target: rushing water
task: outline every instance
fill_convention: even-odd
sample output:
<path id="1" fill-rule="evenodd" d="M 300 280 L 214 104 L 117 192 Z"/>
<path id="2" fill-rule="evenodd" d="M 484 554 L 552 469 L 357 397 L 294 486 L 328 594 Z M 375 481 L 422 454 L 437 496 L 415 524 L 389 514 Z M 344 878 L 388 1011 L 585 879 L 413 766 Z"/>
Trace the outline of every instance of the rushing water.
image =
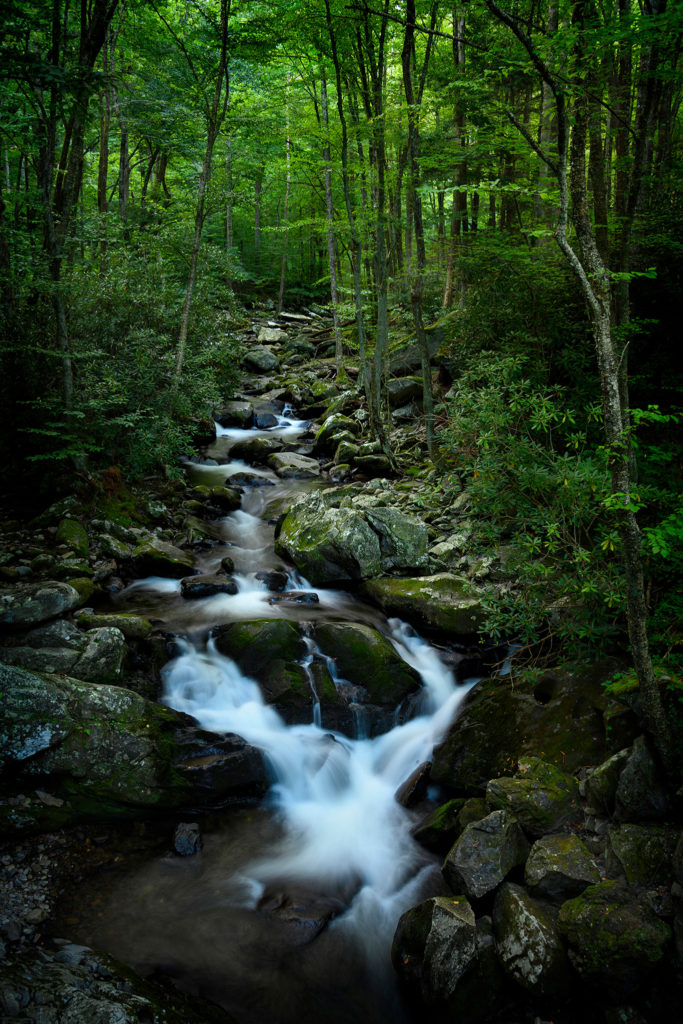
<path id="1" fill-rule="evenodd" d="M 167 857 L 153 863 L 118 887 L 91 939 L 139 967 L 160 967 L 185 987 L 216 999 L 232 1011 L 239 1022 L 376 1021 L 401 1021 L 403 1012 L 393 985 L 388 952 L 399 914 L 426 895 L 440 890 L 440 876 L 434 861 L 410 836 L 416 819 L 395 800 L 396 790 L 429 755 L 451 722 L 468 686 L 458 685 L 433 648 L 399 620 L 389 620 L 340 591 L 319 589 L 317 605 L 270 604 L 265 583 L 254 575 L 261 569 L 283 568 L 273 549 L 272 527 L 263 516 L 270 502 L 292 499 L 293 488 L 262 468 L 257 473 L 275 486 L 248 489 L 241 509 L 221 520 L 218 531 L 236 566 L 237 595 L 183 601 L 177 582 L 153 577 L 133 584 L 122 597 L 125 606 L 162 616 L 169 628 L 194 639 L 179 640 L 180 654 L 164 670 L 164 702 L 192 716 L 207 730 L 239 734 L 263 752 L 273 780 L 266 808 L 230 815 L 224 826 L 207 831 L 203 853 L 187 860 Z M 351 737 L 320 728 L 320 710 L 312 700 L 310 724 L 289 725 L 264 701 L 257 682 L 247 677 L 207 639 L 208 627 L 230 621 L 281 615 L 302 619 L 348 619 L 367 621 L 383 631 L 403 659 L 420 674 L 424 688 L 417 716 L 374 738 Z M 192 478 L 213 483 L 228 481 L 237 464 L 229 462 L 229 446 L 251 432 L 219 429 L 212 465 L 191 464 Z M 201 569 L 214 571 L 227 550 L 220 544 L 203 556 Z M 277 433 L 296 440 L 306 424 L 281 422 Z M 288 589 L 312 590 L 305 580 L 290 571 Z M 310 640 L 307 660 L 321 654 Z"/>

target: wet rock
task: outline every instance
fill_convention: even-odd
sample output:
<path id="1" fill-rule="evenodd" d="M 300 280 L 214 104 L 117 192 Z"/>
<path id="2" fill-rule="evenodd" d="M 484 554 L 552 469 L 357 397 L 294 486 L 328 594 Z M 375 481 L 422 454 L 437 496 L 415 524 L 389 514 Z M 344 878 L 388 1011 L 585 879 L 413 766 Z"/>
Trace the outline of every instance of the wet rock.
<path id="1" fill-rule="evenodd" d="M 614 671 L 613 663 L 607 662 L 589 670 L 576 672 L 554 670 L 545 672 L 540 677 L 517 674 L 513 681 L 508 677 L 481 681 L 472 688 L 446 738 L 434 751 L 433 780 L 462 792 L 482 792 L 491 778 L 513 773 L 519 760 L 529 755 L 542 755 L 544 759 L 571 772 L 585 765 L 600 764 L 614 750 L 610 748 L 611 737 L 605 730 L 604 713 L 611 702 L 600 683 Z M 622 735 L 617 742 L 623 747 Z"/>
<path id="2" fill-rule="evenodd" d="M 88 631 L 85 635 L 86 645 L 83 652 L 73 667 L 73 675 L 89 682 L 101 684 L 117 683 L 120 677 L 126 650 L 125 637 L 119 629 L 114 627 L 100 627 Z"/>
<path id="3" fill-rule="evenodd" d="M 668 791 L 650 745 L 643 735 L 635 739 L 630 755 L 619 776 L 615 798 L 615 819 L 622 822 L 660 819 L 666 816 L 670 805 Z"/>
<path id="4" fill-rule="evenodd" d="M 335 446 L 335 438 L 340 434 L 345 433 L 354 437 L 359 433 L 361 428 L 360 423 L 356 420 L 338 413 L 327 417 L 317 432 L 315 438 L 316 447 L 321 450 L 332 450 Z"/>
<path id="5" fill-rule="evenodd" d="M 224 427 L 231 427 L 246 428 L 252 425 L 253 417 L 253 408 L 252 403 L 245 401 L 231 401 L 224 404 L 221 409 L 216 415 L 216 420 Z"/>
<path id="6" fill-rule="evenodd" d="M 151 635 L 153 628 L 149 620 L 140 616 L 125 614 L 116 614 L 95 613 L 83 610 L 75 613 L 75 620 L 79 628 L 83 630 L 106 627 L 118 629 L 127 640 L 143 640 Z"/>
<path id="7" fill-rule="evenodd" d="M 0 660 L 6 664 L 23 667 L 32 671 L 48 673 L 67 673 L 74 667 L 78 660 L 80 651 L 71 649 L 48 648 L 44 649 L 25 646 L 0 648 Z"/>
<path id="8" fill-rule="evenodd" d="M 131 556 L 133 549 L 130 545 L 107 533 L 102 533 L 97 536 L 97 543 L 101 554 L 109 558 L 113 558 L 119 561 L 123 561 L 127 559 Z"/>
<path id="9" fill-rule="evenodd" d="M 200 485 L 193 487 L 191 493 L 204 503 L 208 503 L 217 507 L 223 512 L 228 513 L 240 508 L 241 502 L 241 496 L 239 490 L 234 487 Z"/>
<path id="10" fill-rule="evenodd" d="M 279 452 L 268 457 L 268 466 L 275 471 L 277 475 L 283 479 L 314 479 L 319 477 L 321 473 L 320 465 L 315 459 L 289 452 Z"/>
<path id="11" fill-rule="evenodd" d="M 260 476 L 256 473 L 242 472 L 232 474 L 229 478 L 230 483 L 238 487 L 252 487 L 257 488 L 274 486 L 274 482 L 265 476 Z"/>
<path id="12" fill-rule="evenodd" d="M 346 909 L 341 900 L 309 892 L 305 890 L 289 889 L 285 892 L 266 891 L 258 904 L 258 911 L 271 915 L 281 931 L 285 933 L 288 946 L 298 947 L 309 944 L 324 930 L 328 923 Z"/>
<path id="13" fill-rule="evenodd" d="M 264 326 L 260 328 L 257 339 L 259 343 L 282 343 L 287 341 L 289 336 L 286 331 L 280 328 Z M 266 367 L 266 369 L 270 369 L 274 367 Z"/>
<path id="14" fill-rule="evenodd" d="M 173 849 L 180 856 L 186 857 L 191 856 L 197 853 L 202 849 L 203 843 L 199 828 L 199 824 L 196 822 L 189 823 L 183 822 L 176 827 L 173 839 Z"/>
<path id="15" fill-rule="evenodd" d="M 574 835 L 549 835 L 537 840 L 532 847 L 525 866 L 525 883 L 534 897 L 560 903 L 578 895 L 590 884 L 595 884 L 600 881 L 600 873 L 587 847 Z"/>
<path id="16" fill-rule="evenodd" d="M 181 580 L 181 592 L 183 597 L 190 600 L 208 598 L 219 594 L 236 595 L 238 591 L 238 586 L 234 580 L 224 576 L 206 574 L 208 575 L 203 575 L 188 577 Z"/>
<path id="17" fill-rule="evenodd" d="M 471 1024 L 485 1017 L 495 1005 L 502 979 L 493 947 L 488 918 L 476 922 L 472 909 L 464 896 L 452 897 L 434 897 L 407 911 L 399 920 L 392 946 L 392 961 L 402 986 L 423 1015 L 425 1006 L 437 1013 L 437 1019 L 453 1019 L 466 1024 Z"/>
<path id="18" fill-rule="evenodd" d="M 672 936 L 671 930 L 634 891 L 614 881 L 606 881 L 587 888 L 582 895 L 564 903 L 559 912 L 558 927 L 569 943 L 569 955 L 574 968 L 584 977 L 600 985 L 607 994 L 621 998 L 631 994 L 645 983 L 657 964 L 661 961 Z"/>
<path id="19" fill-rule="evenodd" d="M 429 777 L 431 766 L 431 761 L 425 761 L 418 766 L 402 784 L 397 790 L 395 794 L 396 802 L 402 806 L 408 808 L 412 807 L 425 798 L 429 781 Z"/>
<path id="20" fill-rule="evenodd" d="M 556 831 L 577 815 L 579 791 L 577 780 L 537 757 L 528 757 L 521 760 L 515 778 L 490 779 L 486 791 L 487 804 L 493 809 L 504 809 L 516 817 L 529 835 L 539 837 L 549 832 Z"/>
<path id="21" fill-rule="evenodd" d="M 243 364 L 247 370 L 257 373 L 261 373 L 273 371 L 279 369 L 279 360 L 273 351 L 263 345 L 259 344 L 253 346 L 246 351 L 243 357 Z"/>
<path id="22" fill-rule="evenodd" d="M 220 565 L 221 571 L 228 575 L 232 575 L 235 570 L 235 563 L 231 556 L 226 556 L 221 559 Z"/>
<path id="23" fill-rule="evenodd" d="M 235 661 L 243 672 L 251 677 L 258 678 L 272 661 L 297 662 L 305 654 L 306 648 L 297 625 L 284 619 L 265 619 L 261 620 L 248 620 L 219 627 L 215 632 L 215 642 L 218 650 Z"/>
<path id="24" fill-rule="evenodd" d="M 614 813 L 616 793 L 620 775 L 631 753 L 630 748 L 624 748 L 596 767 L 586 781 L 586 795 L 589 805 L 600 812 L 610 815 Z"/>
<path id="25" fill-rule="evenodd" d="M 277 604 L 290 604 L 294 605 L 319 604 L 319 597 L 317 593 L 309 591 L 288 591 L 282 593 L 274 594 L 268 598 L 268 604 L 272 605 Z"/>
<path id="26" fill-rule="evenodd" d="M 436 630 L 457 636 L 470 636 L 475 635 L 482 621 L 482 609 L 480 599 L 473 595 L 466 579 L 449 574 L 438 574 L 430 577 L 395 579 L 373 579 L 364 584 L 363 592 L 380 606 L 387 615 L 396 615 L 409 621 L 419 629 Z"/>
<path id="27" fill-rule="evenodd" d="M 315 586 L 326 583 L 365 578 L 379 574 L 381 567 L 381 559 L 379 538 L 359 512 L 348 509 L 329 508 L 318 494 L 297 505 L 286 515 L 276 542 L 276 554 L 291 560 L 305 577 Z"/>
<path id="28" fill-rule="evenodd" d="M 284 443 L 280 438 L 256 436 L 236 441 L 230 450 L 230 458 L 244 461 L 251 465 L 265 464 L 272 454 L 283 451 Z M 274 426 L 277 421 L 274 415 L 275 423 L 269 425 Z M 272 414 L 259 414 L 263 416 Z"/>
<path id="29" fill-rule="evenodd" d="M 64 544 L 71 550 L 87 559 L 89 552 L 89 542 L 87 533 L 85 529 L 80 523 L 73 519 L 66 518 L 60 521 L 55 538 L 57 544 Z"/>
<path id="30" fill-rule="evenodd" d="M 623 824 L 609 826 L 607 836 L 606 864 L 612 874 L 623 874 L 629 883 L 646 884 L 650 886 L 671 885 L 674 879 L 673 858 L 680 832 L 674 825 L 656 824 Z"/>
<path id="31" fill-rule="evenodd" d="M 498 956 L 506 973 L 525 989 L 535 995 L 544 997 L 562 995 L 567 992 L 570 982 L 569 963 L 553 917 L 546 908 L 535 900 L 520 886 L 506 882 L 496 895 L 493 916 L 494 932 Z"/>
<path id="32" fill-rule="evenodd" d="M 0 590 L 0 627 L 17 628 L 21 629 L 29 626 L 33 626 L 69 612 L 80 604 L 80 596 L 77 590 L 68 584 L 56 581 L 44 581 L 36 584 L 14 586 L 10 589 Z"/>
<path id="33" fill-rule="evenodd" d="M 264 583 L 269 591 L 274 592 L 280 592 L 284 590 L 288 583 L 288 577 L 286 572 L 275 570 L 262 570 L 254 574 L 255 578 Z"/>
<path id="34" fill-rule="evenodd" d="M 434 853 L 444 854 L 450 849 L 462 830 L 459 819 L 459 814 L 465 802 L 465 798 L 454 798 L 436 808 L 413 832 L 414 839 Z M 482 812 L 478 817 L 486 816 L 485 806 Z"/>
<path id="35" fill-rule="evenodd" d="M 525 862 L 529 849 L 529 845 L 518 822 L 503 810 L 493 812 L 480 821 L 467 826 L 448 854 L 442 867 L 442 873 L 452 891 L 463 892 L 470 898 L 479 898 L 496 888 L 513 868 Z"/>
<path id="36" fill-rule="evenodd" d="M 191 556 L 184 551 L 170 544 L 155 537 L 151 537 L 138 545 L 134 550 L 131 561 L 131 566 L 133 574 L 140 577 L 155 575 L 170 577 L 180 579 L 193 573 L 194 567 Z"/>
<path id="37" fill-rule="evenodd" d="M 390 379 L 387 383 L 387 392 L 390 405 L 394 409 L 407 404 L 413 400 L 422 398 L 423 390 L 423 382 L 421 377 L 413 376 L 397 377 Z"/>
<path id="38" fill-rule="evenodd" d="M 261 752 L 236 735 L 219 736 L 196 728 L 182 730 L 176 734 L 177 748 L 174 765 L 187 788 L 187 803 L 200 806 L 221 806 L 228 799 L 264 796 L 269 784 L 269 779 Z"/>
<path id="39" fill-rule="evenodd" d="M 420 685 L 420 678 L 417 672 L 403 661 L 389 642 L 377 630 L 363 624 L 348 622 L 316 623 L 313 631 L 314 637 L 323 653 L 335 659 L 338 675 L 353 684 L 364 688 L 371 704 L 396 707 L 410 694 L 417 691 Z"/>
<path id="40" fill-rule="evenodd" d="M 377 454 L 373 455 L 359 455 L 354 458 L 354 466 L 365 478 L 385 478 L 390 477 L 393 473 L 393 468 L 391 462 L 388 457 L 382 454 Z"/>
<path id="41" fill-rule="evenodd" d="M 278 426 L 278 417 L 272 409 L 256 408 L 254 415 L 254 425 L 259 429 L 269 429 Z"/>
<path id="42" fill-rule="evenodd" d="M 74 810 L 87 813 L 122 813 L 141 807 L 179 805 L 186 788 L 172 768 L 174 748 L 171 734 L 183 717 L 128 690 L 106 685 L 97 685 L 66 677 L 42 676 L 17 668 L 0 665 L 0 683 L 4 698 L 0 711 L 0 743 L 3 762 L 19 789 L 30 778 L 52 778 L 57 797 L 67 798 Z"/>

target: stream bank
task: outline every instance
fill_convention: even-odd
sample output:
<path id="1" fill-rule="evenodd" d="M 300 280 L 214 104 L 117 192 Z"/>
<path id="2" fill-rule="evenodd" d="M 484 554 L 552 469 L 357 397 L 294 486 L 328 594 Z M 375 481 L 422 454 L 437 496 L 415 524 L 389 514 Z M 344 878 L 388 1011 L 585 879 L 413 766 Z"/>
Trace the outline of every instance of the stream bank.
<path id="1" fill-rule="evenodd" d="M 363 410 L 353 389 L 345 392 L 304 364 L 295 381 L 273 378 L 218 411 L 217 435 L 186 469 L 187 478 L 146 499 L 146 515 L 164 525 L 152 530 L 100 519 L 83 524 L 53 508 L 43 522 L 57 544 L 51 565 L 35 553 L 10 593 L 26 597 L 5 642 L 5 678 L 12 694 L 24 693 L 26 714 L 13 707 L 16 747 L 8 747 L 15 788 L 5 797 L 6 821 L 20 834 L 74 821 L 86 846 L 91 822 L 116 815 L 157 821 L 170 848 L 172 823 L 198 811 L 260 801 L 269 784 L 256 743 L 204 732 L 191 720 L 149 701 L 158 696 L 163 665 L 208 655 L 178 648 L 175 636 L 195 643 L 209 619 L 218 629 L 215 665 L 222 666 L 221 648 L 260 683 L 270 705 L 291 727 L 313 720 L 312 699 L 300 662 L 307 640 L 320 641 L 327 656 L 345 660 L 341 693 L 320 656 L 313 682 L 323 727 L 351 737 L 361 707 L 369 740 L 382 735 L 398 706 L 419 692 L 401 658 L 399 668 L 381 642 L 386 616 L 399 615 L 435 640 L 440 665 L 464 679 L 483 672 L 477 636 L 477 592 L 504 581 L 504 566 L 467 562 L 466 494 L 429 512 L 422 479 L 409 474 L 389 480 L 381 454 L 358 444 Z M 601 1022 L 617 1011 L 627 1020 L 652 1019 L 680 989 L 671 923 L 679 930 L 681 857 L 677 811 L 640 728 L 637 711 L 602 687 L 619 665 L 607 664 L 585 670 L 568 669 L 491 678 L 475 685 L 428 767 L 421 761 L 400 799 L 413 805 L 413 827 L 433 871 L 429 900 L 400 920 L 393 960 L 414 1011 L 491 1020 L 532 1019 L 546 1005 L 559 1022 L 581 1016 Z M 269 928 L 329 939 L 329 922 L 350 905 L 348 892 L 335 893 L 325 909 L 308 894 L 286 902 L 276 893 L 263 893 Z M 37 903 L 35 921 L 4 922 L 9 955 L 21 957 L 54 930 L 50 895 Z M 285 405 L 298 399 L 297 417 L 319 411 L 320 428 L 276 439 Z M 22 837 L 23 860 L 5 853 L 24 887 L 18 863 L 38 863 L 37 878 L 53 876 L 49 851 Z M 592 949 L 587 939 L 600 913 L 613 916 L 620 937 L 608 954 Z M 31 592 L 20 584 L 41 568 L 65 567 L 68 577 Z M 366 697 L 370 664 L 373 681 L 385 666 L 390 696 Z M 222 438 L 241 445 L 239 465 L 227 472 Z M 79 579 L 107 588 L 98 605 L 73 584 Z M 203 825 L 206 853 L 221 848 L 220 826 Z M 101 828 L 90 841 L 117 856 L 113 833 Z M 266 544 L 257 520 L 278 533 L 276 552 Z M 162 974 L 187 980 L 188 972 L 166 962 Z M 59 728 L 47 738 L 37 730 L 58 716 Z M 604 978 L 614 973 L 621 981 L 598 995 Z M 191 857 L 168 869 L 193 874 Z M 283 577 L 283 559 L 306 578 Z M 361 588 L 372 604 L 358 605 L 354 595 Z M 193 987 L 214 995 L 209 978 Z M 347 1005 L 340 1017 L 365 1019 Z M 412 721 L 416 710 L 406 705 L 404 723 Z M 307 493 L 292 503 L 292 487 Z M 112 761 L 123 748 L 127 763 Z M 108 653 L 98 660 L 87 648 Z M 651 1003 L 654 978 L 659 1002 Z"/>

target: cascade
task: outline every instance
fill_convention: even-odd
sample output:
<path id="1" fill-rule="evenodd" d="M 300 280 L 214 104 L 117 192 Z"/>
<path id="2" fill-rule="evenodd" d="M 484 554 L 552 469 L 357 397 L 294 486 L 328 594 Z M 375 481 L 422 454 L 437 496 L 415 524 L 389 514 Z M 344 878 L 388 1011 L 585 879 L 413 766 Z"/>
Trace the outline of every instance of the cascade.
<path id="1" fill-rule="evenodd" d="M 288 411 L 274 428 L 261 431 L 218 428 L 212 461 L 188 463 L 189 478 L 202 483 L 230 483 L 230 476 L 247 470 L 268 483 L 246 489 L 241 507 L 219 522 L 222 543 L 201 555 L 200 570 L 214 573 L 227 550 L 234 562 L 237 592 L 186 602 L 176 581 L 153 577 L 135 582 L 120 596 L 123 607 L 161 616 L 178 637 L 176 657 L 163 669 L 163 701 L 212 732 L 237 734 L 263 753 L 272 781 L 265 807 L 229 814 L 227 823 L 205 830 L 205 849 L 193 859 L 161 858 L 117 887 L 101 917 L 96 943 L 140 969 L 161 970 L 184 988 L 217 1000 L 245 1024 L 280 1021 L 289 1024 L 318 1020 L 368 1022 L 404 1019 L 389 960 L 390 943 L 400 914 L 423 898 L 444 891 L 436 861 L 410 836 L 416 817 L 397 802 L 394 795 L 444 735 L 469 685 L 457 683 L 435 649 L 403 622 L 388 619 L 343 591 L 313 587 L 290 569 L 285 589 L 312 596 L 304 605 L 271 601 L 262 570 L 286 569 L 275 555 L 268 509 L 284 507 L 303 488 L 314 484 L 279 480 L 272 472 L 229 460 L 229 449 L 240 439 L 262 435 L 295 438 L 307 427 Z M 309 722 L 290 725 L 265 701 L 258 684 L 216 648 L 209 632 L 218 624 L 281 616 L 300 622 L 341 619 L 373 624 L 423 680 L 420 701 L 407 721 L 400 717 L 380 735 L 368 736 L 360 707 L 355 736 L 324 728 L 313 684 Z M 333 661 L 308 636 L 302 665 L 309 670 L 314 657 L 327 661 L 335 686 L 344 684 Z"/>

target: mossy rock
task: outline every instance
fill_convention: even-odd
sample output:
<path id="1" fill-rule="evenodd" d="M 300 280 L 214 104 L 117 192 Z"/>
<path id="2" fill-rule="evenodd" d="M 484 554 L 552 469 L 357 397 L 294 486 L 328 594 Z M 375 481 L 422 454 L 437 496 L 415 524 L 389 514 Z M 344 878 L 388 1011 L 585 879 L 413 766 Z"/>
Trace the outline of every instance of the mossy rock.
<path id="1" fill-rule="evenodd" d="M 484 818 L 467 826 L 451 848 L 442 865 L 442 874 L 453 892 L 464 892 L 468 898 L 478 899 L 493 891 L 505 878 L 512 869 L 524 863 L 529 851 L 529 845 L 519 824 L 514 817 L 502 809 L 489 814 Z"/>
<path id="2" fill-rule="evenodd" d="M 590 884 L 595 884 L 600 881 L 600 873 L 588 849 L 577 836 L 571 834 L 545 836 L 534 843 L 525 866 L 525 883 L 534 897 L 561 902 L 578 895 Z"/>
<path id="3" fill-rule="evenodd" d="M 673 858 L 680 833 L 678 828 L 673 825 L 661 824 L 623 824 L 609 826 L 606 858 L 608 866 L 613 873 L 623 873 L 628 882 L 648 885 L 649 887 L 670 886 L 674 879 Z"/>
<path id="4" fill-rule="evenodd" d="M 359 580 L 378 574 L 381 568 L 380 542 L 378 537 L 359 512 L 349 509 L 330 509 L 321 496 L 316 495 L 307 501 L 296 506 L 285 516 L 276 543 L 276 553 L 294 563 L 305 578 L 315 585 L 351 580 Z"/>
<path id="5" fill-rule="evenodd" d="M 444 573 L 426 577 L 391 579 L 372 579 L 363 585 L 363 593 L 380 606 L 387 615 L 395 615 L 405 619 L 418 628 L 445 633 L 453 636 L 470 637 L 476 634 L 483 620 L 483 610 L 479 598 L 473 594 L 467 581 L 463 578 Z"/>
<path id="6" fill-rule="evenodd" d="M 272 662 L 295 663 L 301 659 L 307 650 L 298 627 L 295 623 L 282 619 L 265 619 L 263 620 L 248 620 L 219 627 L 215 636 L 216 647 L 223 654 L 233 659 L 245 674 L 259 680 Z"/>
<path id="7" fill-rule="evenodd" d="M 241 496 L 238 489 L 218 485 L 214 486 L 204 485 L 199 485 L 191 489 L 192 493 L 205 504 L 209 504 L 217 506 L 220 510 L 226 513 L 239 509 L 241 505 Z"/>
<path id="8" fill-rule="evenodd" d="M 65 544 L 70 550 L 86 559 L 89 553 L 89 541 L 87 533 L 84 527 L 75 519 L 66 518 L 61 520 L 58 526 L 55 540 L 57 544 Z"/>
<path id="9" fill-rule="evenodd" d="M 506 973 L 523 988 L 537 997 L 545 998 L 565 996 L 570 988 L 570 969 L 568 959 L 552 913 L 548 907 L 533 899 L 521 886 L 506 882 L 496 894 L 493 915 L 493 921 L 497 952 Z"/>
<path id="10" fill-rule="evenodd" d="M 571 961 L 579 974 L 596 982 L 608 993 L 623 998 L 644 985 L 655 967 L 663 958 L 672 937 L 671 928 L 655 914 L 651 907 L 632 890 L 614 881 L 604 881 L 587 888 L 582 895 L 564 903 L 560 909 L 558 927 L 569 943 Z"/>
<path id="11" fill-rule="evenodd" d="M 486 802 L 492 810 L 505 810 L 516 817 L 529 835 L 537 837 L 557 830 L 579 814 L 579 791 L 576 779 L 540 758 L 531 756 L 520 760 L 517 772 L 514 777 L 504 777 L 490 780 L 486 790 Z"/>
<path id="12" fill-rule="evenodd" d="M 105 627 L 118 629 L 127 640 L 143 640 L 150 636 L 153 630 L 153 625 L 144 617 L 128 614 L 118 614 L 96 613 L 81 611 L 74 617 L 80 629 L 88 630 Z"/>
<path id="13" fill-rule="evenodd" d="M 0 627 L 11 629 L 22 629 L 42 623 L 69 612 L 79 605 L 81 598 L 77 590 L 64 582 L 54 581 L 45 581 L 37 584 L 17 585 L 9 589 L 0 589 Z"/>
<path id="14" fill-rule="evenodd" d="M 362 624 L 347 622 L 317 623 L 314 629 L 314 636 L 323 653 L 334 658 L 339 676 L 355 685 L 363 687 L 367 693 L 369 702 L 382 706 L 396 707 L 410 694 L 417 691 L 420 685 L 420 678 L 417 672 L 403 661 L 389 642 L 377 630 Z"/>
<path id="15" fill-rule="evenodd" d="M 81 607 L 89 602 L 91 598 L 102 592 L 101 587 L 90 578 L 86 576 L 84 577 L 66 578 L 67 584 L 78 592 L 80 596 L 79 606 Z"/>
<path id="16" fill-rule="evenodd" d="M 193 560 L 189 554 L 173 545 L 154 537 L 139 544 L 135 549 L 131 558 L 132 571 L 139 576 L 155 575 L 179 579 L 191 575 L 194 571 Z"/>
<path id="17" fill-rule="evenodd" d="M 513 774 L 520 759 L 533 754 L 572 773 L 585 765 L 598 765 L 623 745 L 623 733 L 614 738 L 605 728 L 605 711 L 612 701 L 601 685 L 604 678 L 613 672 L 612 662 L 588 668 L 546 670 L 541 673 L 525 673 L 482 681 L 470 690 L 445 740 L 434 749 L 432 779 L 460 793 L 482 793 L 492 778 Z"/>
<path id="18" fill-rule="evenodd" d="M 317 448 L 323 449 L 333 447 L 335 438 L 343 432 L 354 437 L 360 433 L 361 428 L 359 422 L 341 414 L 337 413 L 327 417 L 315 435 L 315 443 Z"/>
<path id="19" fill-rule="evenodd" d="M 451 847 L 462 830 L 459 816 L 465 802 L 465 798 L 454 798 L 436 808 L 413 832 L 413 836 L 419 843 L 435 853 L 445 854 Z"/>

